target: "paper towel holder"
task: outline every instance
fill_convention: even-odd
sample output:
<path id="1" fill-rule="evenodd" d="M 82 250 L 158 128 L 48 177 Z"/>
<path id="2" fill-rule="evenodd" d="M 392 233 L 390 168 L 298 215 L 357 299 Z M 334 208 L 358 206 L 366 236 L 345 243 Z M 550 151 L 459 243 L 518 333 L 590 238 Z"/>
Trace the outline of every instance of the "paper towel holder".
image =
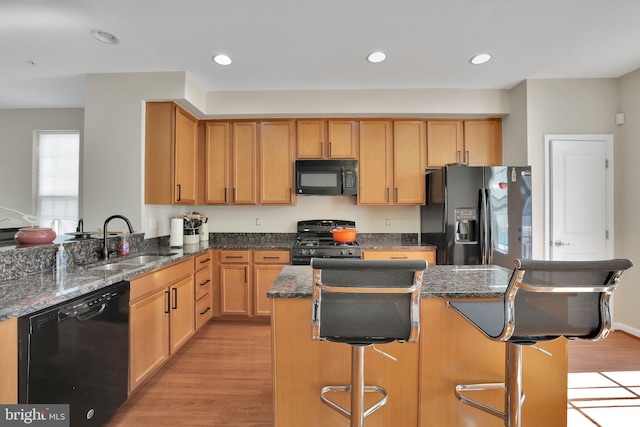
<path id="1" fill-rule="evenodd" d="M 183 248 L 183 232 L 184 220 L 182 216 L 175 217 L 170 217 L 170 248 Z"/>

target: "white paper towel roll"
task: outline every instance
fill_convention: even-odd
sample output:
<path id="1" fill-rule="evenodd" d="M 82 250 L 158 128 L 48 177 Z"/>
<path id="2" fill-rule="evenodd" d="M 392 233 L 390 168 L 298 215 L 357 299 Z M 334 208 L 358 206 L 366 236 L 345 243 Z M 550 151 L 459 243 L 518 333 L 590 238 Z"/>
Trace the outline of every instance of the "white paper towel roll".
<path id="1" fill-rule="evenodd" d="M 199 236 L 200 241 L 208 241 L 209 239 L 209 232 L 208 223 L 202 223 L 199 228 Z"/>
<path id="2" fill-rule="evenodd" d="M 183 218 L 171 218 L 170 229 L 170 246 L 178 248 L 183 246 Z"/>

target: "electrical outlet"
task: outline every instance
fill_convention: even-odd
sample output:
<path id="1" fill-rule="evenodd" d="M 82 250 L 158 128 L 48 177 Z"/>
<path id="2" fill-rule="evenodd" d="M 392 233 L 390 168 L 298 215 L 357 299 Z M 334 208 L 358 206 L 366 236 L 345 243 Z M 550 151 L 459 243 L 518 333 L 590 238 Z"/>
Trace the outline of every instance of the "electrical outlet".
<path id="1" fill-rule="evenodd" d="M 261 226 L 261 222 L 260 218 L 256 218 L 255 221 L 255 225 L 257 226 Z"/>
<path id="2" fill-rule="evenodd" d="M 388 227 L 390 226 L 390 218 L 385 218 L 385 226 Z"/>

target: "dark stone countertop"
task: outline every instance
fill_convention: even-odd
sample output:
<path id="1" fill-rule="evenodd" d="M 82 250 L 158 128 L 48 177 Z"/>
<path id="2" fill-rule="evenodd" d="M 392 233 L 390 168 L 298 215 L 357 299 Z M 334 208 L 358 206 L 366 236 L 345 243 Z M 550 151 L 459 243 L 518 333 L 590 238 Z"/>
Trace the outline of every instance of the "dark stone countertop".
<path id="1" fill-rule="evenodd" d="M 427 267 L 424 276 L 421 297 L 426 298 L 479 298 L 502 297 L 507 287 L 512 271 L 499 266 L 440 266 L 436 265 Z M 267 294 L 269 298 L 311 298 L 312 290 L 312 268 L 308 266 L 285 266 L 282 270 L 269 290 Z"/>

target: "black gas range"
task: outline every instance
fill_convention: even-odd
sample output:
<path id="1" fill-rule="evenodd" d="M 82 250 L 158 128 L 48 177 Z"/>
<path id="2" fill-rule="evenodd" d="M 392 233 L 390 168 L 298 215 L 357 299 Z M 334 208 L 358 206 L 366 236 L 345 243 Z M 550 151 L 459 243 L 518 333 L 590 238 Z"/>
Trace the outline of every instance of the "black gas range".
<path id="1" fill-rule="evenodd" d="M 355 221 L 337 220 L 307 220 L 305 221 L 299 221 L 297 227 L 297 240 L 291 251 L 292 265 L 309 265 L 311 258 L 361 258 L 362 254 L 361 247 L 357 242 L 345 243 L 334 242 L 332 233 L 329 231 L 338 227 L 349 228 L 355 228 Z"/>

